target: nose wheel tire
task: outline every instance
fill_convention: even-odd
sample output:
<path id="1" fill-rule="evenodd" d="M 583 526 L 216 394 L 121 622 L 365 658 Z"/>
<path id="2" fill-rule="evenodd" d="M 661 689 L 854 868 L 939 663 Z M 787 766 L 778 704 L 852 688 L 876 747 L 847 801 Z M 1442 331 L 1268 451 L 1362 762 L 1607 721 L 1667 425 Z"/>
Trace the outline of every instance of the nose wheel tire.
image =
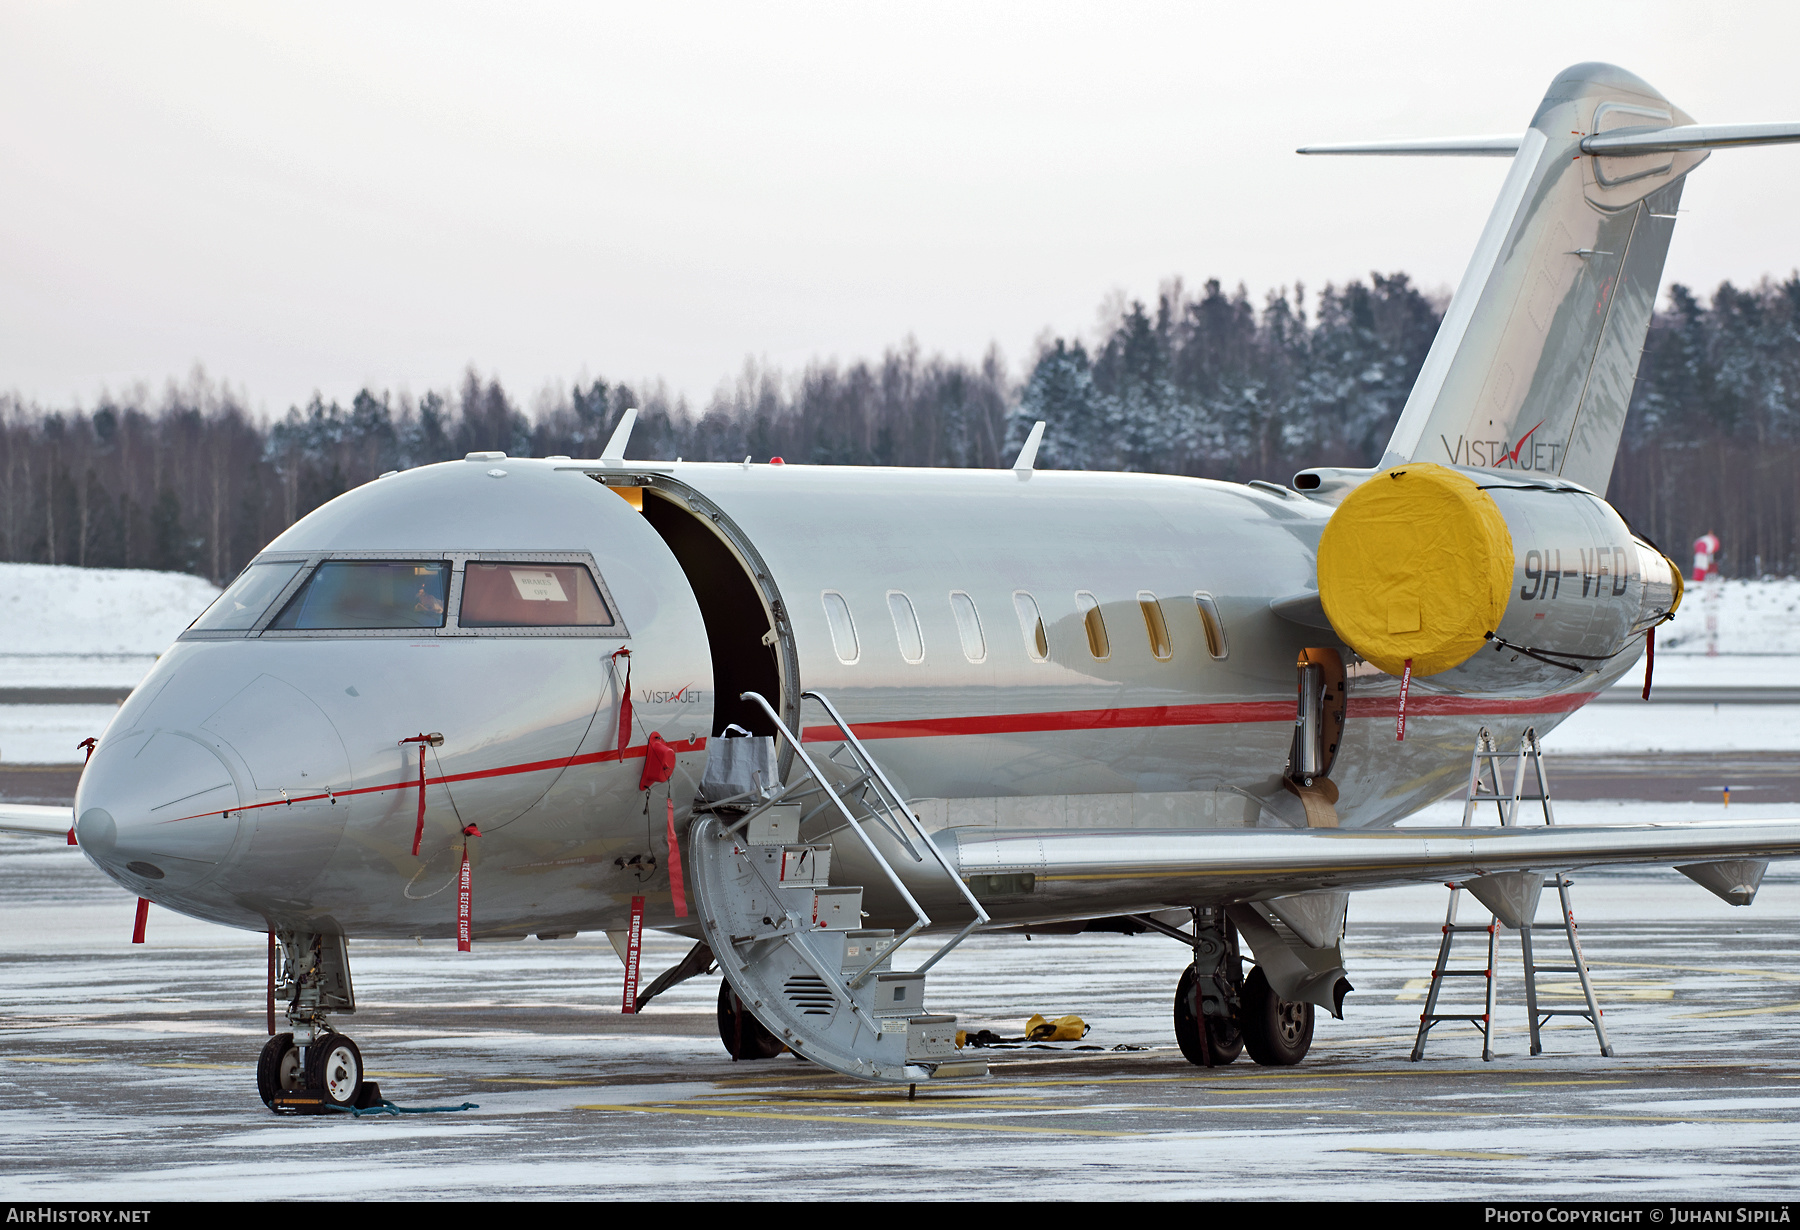
<path id="1" fill-rule="evenodd" d="M 1244 1046 L 1257 1064 L 1268 1066 L 1291 1066 L 1300 1062 L 1309 1049 L 1314 1029 L 1315 1008 L 1312 1004 L 1279 1000 L 1259 965 L 1246 977 L 1242 994 L 1242 1025 Z"/>
<path id="2" fill-rule="evenodd" d="M 354 1042 L 344 1035 L 333 1033 L 322 1036 L 307 1052 L 305 1087 L 321 1092 L 328 1101 L 337 1106 L 355 1106 L 363 1081 L 363 1066 L 359 1050 Z"/>
<path id="3" fill-rule="evenodd" d="M 719 1033 L 725 1048 L 735 1061 L 776 1058 L 787 1048 L 753 1014 L 733 992 L 728 981 L 722 980 L 717 1011 Z"/>
<path id="4" fill-rule="evenodd" d="M 1182 973 L 1174 999 L 1174 1032 L 1181 1051 L 1189 1062 L 1198 1066 L 1223 1066 L 1232 1063 L 1243 1051 L 1243 1040 L 1234 1022 L 1219 1018 L 1206 1017 L 1206 1047 L 1202 1046 L 1200 1027 L 1194 1011 L 1195 969 L 1191 965 Z"/>
<path id="5" fill-rule="evenodd" d="M 272 1108 L 277 1094 L 283 1092 L 294 1092 L 305 1087 L 305 1077 L 301 1069 L 300 1054 L 291 1033 L 283 1033 L 271 1037 L 260 1054 L 257 1067 L 257 1084 L 259 1094 L 264 1105 Z"/>

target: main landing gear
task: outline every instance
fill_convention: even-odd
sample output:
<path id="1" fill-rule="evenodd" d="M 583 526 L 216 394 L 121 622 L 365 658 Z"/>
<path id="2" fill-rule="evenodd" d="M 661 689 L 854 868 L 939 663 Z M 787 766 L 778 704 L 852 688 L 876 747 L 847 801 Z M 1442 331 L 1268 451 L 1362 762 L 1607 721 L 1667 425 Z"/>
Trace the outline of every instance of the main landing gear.
<path id="1" fill-rule="evenodd" d="M 1217 907 L 1194 908 L 1194 961 L 1178 982 L 1173 1008 L 1174 1030 L 1180 1050 L 1190 1063 L 1205 1067 L 1228 1065 L 1247 1049 L 1255 1063 L 1267 1066 L 1288 1066 L 1299 1063 L 1309 1049 L 1314 1027 L 1314 1005 L 1280 1000 L 1259 966 L 1245 976 L 1235 928 Z"/>
<path id="2" fill-rule="evenodd" d="M 787 1047 L 759 1021 L 733 991 L 728 981 L 722 979 L 717 1010 L 717 1020 L 721 1040 L 734 1061 L 777 1058 Z"/>
<path id="3" fill-rule="evenodd" d="M 326 1113 L 331 1107 L 362 1108 L 380 1101 L 379 1086 L 365 1079 L 363 1061 L 356 1043 L 330 1026 L 329 1015 L 334 1012 L 354 1013 L 355 1005 L 344 937 L 302 932 L 275 932 L 276 964 L 271 985 L 271 1015 L 275 1000 L 285 1001 L 289 1031 L 273 1035 L 262 1050 L 257 1067 L 257 1087 L 263 1103 L 277 1114 Z"/>

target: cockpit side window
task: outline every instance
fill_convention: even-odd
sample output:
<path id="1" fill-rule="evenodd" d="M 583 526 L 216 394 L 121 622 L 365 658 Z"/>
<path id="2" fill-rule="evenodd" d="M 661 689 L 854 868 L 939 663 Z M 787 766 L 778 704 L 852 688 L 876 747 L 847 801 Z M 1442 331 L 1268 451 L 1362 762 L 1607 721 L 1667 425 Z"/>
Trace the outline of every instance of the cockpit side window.
<path id="1" fill-rule="evenodd" d="M 612 627 L 616 621 L 587 568 L 576 564 L 498 563 L 471 560 L 465 567 L 458 623 L 461 628 L 544 627 Z"/>
<path id="2" fill-rule="evenodd" d="M 300 569 L 303 561 L 290 561 L 255 563 L 246 568 L 238 577 L 192 625 L 190 630 L 214 632 L 246 631 L 252 627 Z"/>
<path id="3" fill-rule="evenodd" d="M 270 625 L 270 630 L 338 630 L 443 628 L 451 566 L 444 561 L 356 560 L 327 560 L 321 564 Z"/>

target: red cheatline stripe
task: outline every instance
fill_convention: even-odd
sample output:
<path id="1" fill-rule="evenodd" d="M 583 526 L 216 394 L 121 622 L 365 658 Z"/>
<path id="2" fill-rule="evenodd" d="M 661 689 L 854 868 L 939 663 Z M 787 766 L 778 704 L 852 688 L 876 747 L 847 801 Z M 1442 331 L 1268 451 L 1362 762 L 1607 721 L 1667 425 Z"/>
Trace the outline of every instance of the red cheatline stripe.
<path id="1" fill-rule="evenodd" d="M 852 725 L 859 739 L 913 738 L 1164 727 L 1183 727 L 1239 723 L 1293 723 L 1294 702 L 1283 700 L 971 716 L 873 722 Z M 1420 716 L 1479 715 L 1546 715 L 1573 711 L 1597 696 L 1592 692 L 1531 699 L 1430 696 L 1409 698 L 1409 711 Z M 426 784 L 455 783 L 644 757 L 645 746 L 626 747 L 623 754 L 610 750 L 567 758 L 558 758 L 429 778 Z M 417 788 L 417 779 L 411 777 L 390 783 L 253 804 L 178 818 L 164 823 L 297 803 Z M 1351 699 L 1349 718 L 1392 717 L 1397 711 L 1398 697 Z M 843 737 L 835 726 L 814 726 L 803 729 L 805 742 L 824 742 Z M 676 752 L 704 750 L 707 738 L 670 742 Z"/>
<path id="2" fill-rule="evenodd" d="M 453 783 L 573 767 L 589 764 L 643 758 L 647 749 L 642 745 L 626 748 L 622 754 L 615 750 L 563 758 L 556 758 L 463 773 L 426 778 L 426 784 Z M 162 823 L 175 823 L 183 820 L 225 815 L 235 812 L 360 795 L 418 788 L 417 778 L 409 777 L 398 781 L 377 785 L 267 801 L 171 819 Z M 707 742 L 705 738 L 669 742 L 669 746 L 678 753 L 703 749 Z"/>
<path id="3" fill-rule="evenodd" d="M 1294 702 L 1285 700 L 1246 702 L 903 720 L 856 724 L 851 728 L 860 739 L 909 738 L 1160 727 L 1180 727 L 1218 724 L 1270 722 L 1293 723 L 1295 714 Z M 1595 692 L 1528 700 L 1439 696 L 1410 698 L 1408 707 L 1414 715 L 1530 715 L 1569 712 L 1594 699 Z M 1398 709 L 1398 697 L 1352 699 L 1348 716 L 1352 718 L 1392 717 Z M 806 727 L 802 736 L 806 742 L 824 742 L 843 737 L 834 725 Z"/>

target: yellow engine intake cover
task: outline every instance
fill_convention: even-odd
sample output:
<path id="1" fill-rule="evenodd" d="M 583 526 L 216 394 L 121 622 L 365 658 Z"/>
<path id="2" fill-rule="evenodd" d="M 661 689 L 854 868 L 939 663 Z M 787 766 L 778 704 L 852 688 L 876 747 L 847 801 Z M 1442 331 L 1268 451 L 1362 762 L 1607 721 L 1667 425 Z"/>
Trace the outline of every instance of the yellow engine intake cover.
<path id="1" fill-rule="evenodd" d="M 1409 658 L 1415 675 L 1432 675 L 1460 665 L 1484 645 L 1485 635 L 1497 628 L 1509 600 L 1514 564 L 1511 533 L 1495 501 L 1465 474 L 1431 463 L 1410 463 L 1379 473 L 1352 492 L 1335 511 L 1322 534 L 1318 555 L 1318 577 L 1322 606 L 1335 631 L 1363 658 L 1390 675 L 1400 675 Z"/>

